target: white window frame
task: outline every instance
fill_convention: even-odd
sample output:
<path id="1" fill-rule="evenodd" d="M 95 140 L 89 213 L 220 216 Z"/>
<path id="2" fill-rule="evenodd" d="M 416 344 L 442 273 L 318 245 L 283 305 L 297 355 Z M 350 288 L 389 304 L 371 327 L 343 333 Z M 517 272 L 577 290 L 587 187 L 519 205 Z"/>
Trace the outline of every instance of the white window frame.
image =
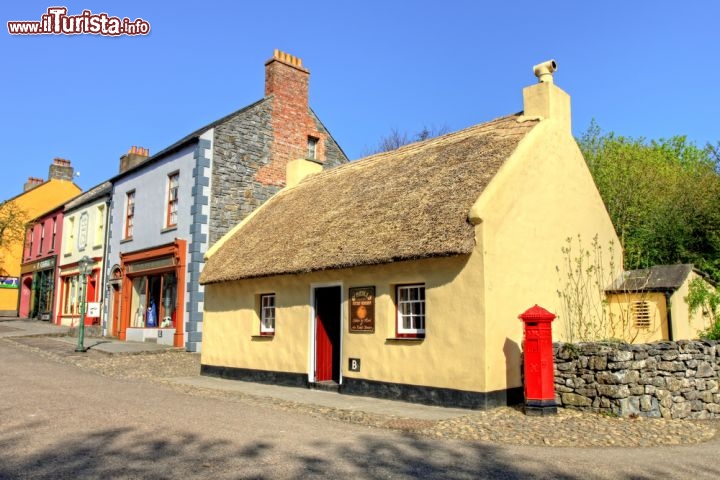
<path id="1" fill-rule="evenodd" d="M 177 227 L 178 221 L 179 191 L 180 175 L 179 170 L 167 175 L 167 190 L 165 227 L 170 228 Z M 173 186 L 173 179 L 175 179 L 175 183 Z M 172 220 L 174 215 L 174 223 Z"/>
<path id="2" fill-rule="evenodd" d="M 124 234 L 123 239 L 131 239 L 133 238 L 135 222 L 134 223 L 135 216 L 136 194 L 135 189 L 130 191 L 126 192 L 125 209 Z"/>
<path id="3" fill-rule="evenodd" d="M 424 337 L 426 330 L 426 307 L 425 284 L 396 285 L 396 335 L 399 337 L 420 338 Z"/>
<path id="4" fill-rule="evenodd" d="M 319 143 L 319 138 L 312 136 L 308 136 L 307 144 L 308 148 L 307 151 L 307 159 L 317 159 L 317 151 Z"/>
<path id="5" fill-rule="evenodd" d="M 104 239 L 105 210 L 105 205 L 103 204 L 96 207 L 95 216 L 95 231 L 93 247 L 96 248 L 102 246 Z"/>
<path id="6" fill-rule="evenodd" d="M 69 255 L 72 253 L 74 240 L 75 219 L 75 215 L 69 217 L 66 217 L 67 221 L 65 235 L 66 235 L 66 239 L 64 243 L 64 254 Z"/>
<path id="7" fill-rule="evenodd" d="M 276 296 L 273 292 L 269 294 L 260 294 L 260 334 L 269 336 L 275 334 Z"/>

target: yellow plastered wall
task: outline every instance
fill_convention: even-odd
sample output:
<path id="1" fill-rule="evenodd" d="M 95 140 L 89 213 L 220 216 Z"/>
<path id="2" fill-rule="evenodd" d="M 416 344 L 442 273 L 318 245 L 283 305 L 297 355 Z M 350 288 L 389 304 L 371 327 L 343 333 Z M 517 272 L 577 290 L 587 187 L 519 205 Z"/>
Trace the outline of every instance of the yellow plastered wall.
<path id="1" fill-rule="evenodd" d="M 391 264 L 207 285 L 205 292 L 205 303 L 202 364 L 285 372 L 308 373 L 310 362 L 310 337 L 313 326 L 310 303 L 312 286 L 338 284 L 342 285 L 342 352 L 341 363 L 343 376 L 386 382 L 480 391 L 485 383 L 484 372 L 483 284 L 481 258 L 472 255 L 395 263 Z M 426 338 L 416 341 L 395 341 L 395 284 L 426 283 Z M 376 286 L 375 333 L 348 333 L 348 287 Z M 259 315 L 256 304 L 256 296 L 263 293 L 276 293 L 276 333 L 272 339 L 259 338 Z M 361 372 L 348 372 L 348 358 L 361 358 Z"/>
<path id="2" fill-rule="evenodd" d="M 636 344 L 653 342 L 668 339 L 667 309 L 665 295 L 661 292 L 619 292 L 607 294 L 610 331 L 607 336 L 611 338 L 622 339 Z M 633 305 L 638 302 L 646 302 L 650 318 L 648 326 L 637 326 Z"/>
<path id="3" fill-rule="evenodd" d="M 26 220 L 30 220 L 68 200 L 78 195 L 81 191 L 79 187 L 72 182 L 61 180 L 51 179 L 11 200 L 28 213 Z M 24 239 L 9 247 L 3 254 L 3 267 L 7 272 L 8 276 L 19 277 L 20 273 L 24 243 Z M 17 311 L 17 306 L 19 289 L 0 289 L 0 311 Z"/>
<path id="4" fill-rule="evenodd" d="M 485 363 L 487 383 L 484 390 L 489 391 L 521 386 L 519 357 L 511 356 L 512 362 L 506 365 L 507 352 L 522 344 L 523 326 L 517 315 L 536 304 L 558 315 L 560 311 L 558 292 L 561 280 L 555 267 L 563 265 L 563 248 L 566 238 L 580 235 L 585 246 L 589 246 L 595 234 L 604 249 L 612 241 L 616 250 L 614 258 L 621 265 L 620 244 L 606 209 L 580 151 L 562 117 L 562 121 L 542 120 L 521 142 L 512 156 L 504 165 L 471 210 L 471 216 L 482 230 L 485 273 L 486 323 Z M 564 318 L 558 317 L 552 324 L 554 341 L 564 339 Z M 609 270 L 610 256 L 605 256 L 605 267 Z"/>
<path id="5" fill-rule="evenodd" d="M 698 332 L 709 328 L 711 323 L 709 317 L 703 315 L 701 311 L 690 314 L 688 305 L 685 299 L 689 293 L 689 285 L 692 280 L 700 276 L 693 271 L 683 283 L 673 294 L 670 299 L 670 308 L 672 316 L 673 332 L 673 340 L 688 339 L 698 339 Z"/>

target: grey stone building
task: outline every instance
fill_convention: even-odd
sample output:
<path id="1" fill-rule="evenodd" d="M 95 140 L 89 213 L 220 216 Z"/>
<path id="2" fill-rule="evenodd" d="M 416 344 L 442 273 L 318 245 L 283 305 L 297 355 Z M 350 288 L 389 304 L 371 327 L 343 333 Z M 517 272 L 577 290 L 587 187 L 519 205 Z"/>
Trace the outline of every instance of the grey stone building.
<path id="1" fill-rule="evenodd" d="M 347 157 L 308 105 L 309 72 L 298 58 L 276 50 L 272 58 L 266 63 L 265 92 L 264 98 L 195 131 L 151 157 L 146 149 L 134 147 L 120 160 L 120 173 L 111 179 L 113 187 L 109 218 L 106 299 L 103 322 L 107 334 L 128 340 L 147 341 L 183 346 L 189 351 L 201 351 L 204 292 L 198 281 L 207 248 L 285 185 L 286 163 L 297 158 L 312 159 L 327 169 L 347 162 Z"/>

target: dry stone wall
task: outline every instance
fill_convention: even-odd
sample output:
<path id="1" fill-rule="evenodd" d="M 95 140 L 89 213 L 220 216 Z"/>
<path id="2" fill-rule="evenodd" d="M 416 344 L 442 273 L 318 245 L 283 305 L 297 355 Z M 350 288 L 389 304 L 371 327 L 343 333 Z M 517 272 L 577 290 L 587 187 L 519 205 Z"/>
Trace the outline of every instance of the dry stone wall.
<path id="1" fill-rule="evenodd" d="M 720 357 L 717 341 L 676 341 L 636 345 L 609 343 L 554 344 L 556 403 L 563 407 L 626 416 L 660 417 L 670 419 L 690 418 L 695 419 L 720 418 Z"/>

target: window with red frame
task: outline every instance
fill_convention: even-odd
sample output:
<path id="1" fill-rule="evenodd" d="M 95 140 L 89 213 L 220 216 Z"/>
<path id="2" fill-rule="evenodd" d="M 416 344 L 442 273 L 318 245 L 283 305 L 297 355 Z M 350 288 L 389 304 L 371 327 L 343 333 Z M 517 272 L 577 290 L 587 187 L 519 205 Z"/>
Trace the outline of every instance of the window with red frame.
<path id="1" fill-rule="evenodd" d="M 41 222 L 40 227 L 40 240 L 39 244 L 38 255 L 42 254 L 44 241 L 45 237 L 45 224 Z"/>
<path id="2" fill-rule="evenodd" d="M 167 208 L 166 219 L 166 227 L 173 227 L 177 225 L 178 194 L 179 182 L 179 171 L 169 175 L 168 179 Z"/>
<path id="3" fill-rule="evenodd" d="M 134 222 L 135 208 L 135 190 L 126 193 L 126 206 L 125 229 L 125 238 L 128 239 L 133 237 Z"/>
<path id="4" fill-rule="evenodd" d="M 417 284 L 415 285 L 401 285 L 396 287 L 397 317 L 397 336 L 401 337 L 420 338 L 425 336 L 425 288 L 424 284 Z"/>
<path id="5" fill-rule="evenodd" d="M 56 242 L 57 222 L 57 217 L 53 217 L 53 226 L 52 233 L 50 250 L 54 252 Z"/>
<path id="6" fill-rule="evenodd" d="M 32 254 L 33 247 L 34 227 L 31 227 L 28 231 L 28 248 L 26 257 L 28 257 L 29 258 Z"/>

